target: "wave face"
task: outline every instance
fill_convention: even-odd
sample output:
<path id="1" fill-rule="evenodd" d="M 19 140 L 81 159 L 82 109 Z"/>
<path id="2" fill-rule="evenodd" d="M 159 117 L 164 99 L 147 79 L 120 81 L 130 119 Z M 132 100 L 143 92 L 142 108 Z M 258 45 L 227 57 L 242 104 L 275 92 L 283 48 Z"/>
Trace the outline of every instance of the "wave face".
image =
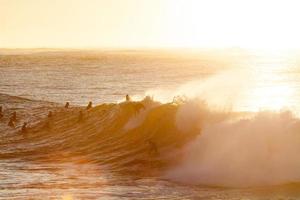
<path id="1" fill-rule="evenodd" d="M 1 131 L 7 133 L 1 135 L 0 152 L 0 158 L 4 159 L 19 158 L 26 160 L 38 162 L 55 163 L 73 162 L 78 163 L 92 163 L 105 167 L 112 171 L 138 174 L 143 175 L 158 175 L 169 180 L 192 184 L 233 187 L 249 187 L 284 184 L 300 181 L 300 161 L 299 157 L 300 147 L 300 120 L 289 111 L 277 112 L 240 113 L 213 111 L 202 101 L 198 100 L 190 101 L 177 101 L 164 104 L 154 101 L 149 98 L 136 102 L 125 102 L 117 104 L 103 104 L 88 110 L 82 107 L 73 107 L 66 109 L 59 105 L 36 101 L 10 98 L 12 104 L 19 105 L 17 128 L 13 129 L 6 126 L 7 117 L 1 120 Z M 29 122 L 30 126 L 25 134 L 18 131 L 23 121 Z M 53 110 L 53 116 L 48 119 L 46 115 L 49 110 Z M 79 110 L 84 114 L 79 119 Z M 9 108 L 7 112 L 13 112 Z"/>
<path id="2" fill-rule="evenodd" d="M 193 138 L 200 133 L 198 127 L 191 126 L 179 129 L 176 123 L 177 112 L 180 107 L 177 103 L 162 104 L 147 98 L 139 102 L 125 102 L 117 104 L 104 104 L 94 107 L 90 110 L 80 107 L 75 107 L 67 109 L 57 105 L 50 107 L 45 106 L 37 102 L 27 100 L 23 102 L 26 111 L 19 110 L 20 116 L 15 129 L 6 126 L 7 118 L 4 119 L 1 129 L 8 133 L 2 136 L 0 151 L 0 158 L 19 158 L 43 162 L 66 162 L 71 160 L 80 163 L 96 163 L 116 171 L 137 171 L 143 173 L 151 173 L 155 171 L 159 172 L 163 168 L 168 166 L 175 160 L 166 156 L 166 155 L 181 147 Z M 24 121 L 30 122 L 26 133 L 20 133 L 21 126 Z M 52 118 L 47 118 L 48 110 L 52 110 L 53 114 Z M 79 111 L 82 111 L 82 118 L 79 118 Z M 30 109 L 30 104 L 36 104 Z"/>

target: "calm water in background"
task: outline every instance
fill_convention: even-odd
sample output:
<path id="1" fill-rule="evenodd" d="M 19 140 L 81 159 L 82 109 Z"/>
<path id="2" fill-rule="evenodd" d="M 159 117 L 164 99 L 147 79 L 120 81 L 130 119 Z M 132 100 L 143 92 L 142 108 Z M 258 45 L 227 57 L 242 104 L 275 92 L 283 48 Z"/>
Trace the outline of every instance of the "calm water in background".
<path id="1" fill-rule="evenodd" d="M 297 111 L 300 98 L 300 66 L 295 58 L 290 58 L 279 56 L 265 56 L 242 53 L 234 51 L 191 53 L 143 51 L 117 51 L 59 52 L 53 51 L 49 52 L 28 53 L 15 55 L 0 54 L 0 93 L 14 95 L 34 99 L 58 102 L 62 103 L 68 101 L 78 105 L 84 105 L 91 100 L 96 103 L 113 102 L 123 99 L 125 94 L 144 95 L 146 91 L 157 88 L 166 90 L 173 90 L 190 81 L 200 81 L 232 69 L 250 70 L 256 81 L 245 89 L 240 98 L 245 100 L 241 101 L 238 106 L 242 110 L 254 110 L 265 107 L 272 109 L 285 108 L 290 108 Z M 153 177 L 147 178 L 117 176 L 95 164 L 89 163 L 78 166 L 74 164 L 49 164 L 25 162 L 21 160 L 0 160 L 0 199 L 23 199 L 27 198 L 48 199 L 117 199 L 121 198 L 128 199 L 259 199 L 297 199 L 300 195 L 299 186 L 284 186 L 255 189 L 229 189 L 180 184 Z M 227 90 L 234 90 L 230 86 L 221 88 Z M 99 171 L 103 172 L 99 176 Z"/>
<path id="2" fill-rule="evenodd" d="M 58 102 L 64 102 L 68 100 L 77 104 L 85 104 L 90 100 L 97 102 L 113 102 L 123 98 L 125 94 L 142 94 L 149 89 L 158 88 L 174 89 L 177 86 L 187 81 L 200 78 L 209 74 L 214 73 L 215 68 L 222 68 L 226 61 L 215 61 L 211 58 L 183 57 L 179 54 L 173 54 L 150 52 L 120 51 L 122 52 L 73 52 L 43 53 L 19 55 L 15 56 L 1 56 L 0 65 L 1 69 L 0 92 L 34 99 L 47 100 Z"/>
<path id="3" fill-rule="evenodd" d="M 228 81 L 239 78 L 239 75 L 234 75 L 225 80 L 224 83 L 219 83 L 212 89 L 211 93 L 217 93 L 218 89 L 232 91 L 227 95 L 233 95 L 232 90 L 239 94 L 239 101 L 235 105 L 241 110 L 257 111 L 259 109 L 270 109 L 289 108 L 298 110 L 298 104 L 300 96 L 300 66 L 296 56 L 277 54 L 257 54 L 235 50 L 225 50 L 221 51 L 210 51 L 182 53 L 178 51 L 74 51 L 33 52 L 17 52 L 18 55 L 8 55 L 4 50 L 0 56 L 0 93 L 14 95 L 34 99 L 51 101 L 63 103 L 68 100 L 75 104 L 85 105 L 89 100 L 97 103 L 112 102 L 123 99 L 125 94 L 142 96 L 150 90 L 157 89 L 162 89 L 166 91 L 173 91 L 177 88 L 191 81 L 198 81 L 198 85 L 205 79 L 232 69 L 244 70 L 243 74 L 253 79 L 243 80 L 226 85 Z M 236 86 L 245 82 L 248 84 L 242 90 Z"/>

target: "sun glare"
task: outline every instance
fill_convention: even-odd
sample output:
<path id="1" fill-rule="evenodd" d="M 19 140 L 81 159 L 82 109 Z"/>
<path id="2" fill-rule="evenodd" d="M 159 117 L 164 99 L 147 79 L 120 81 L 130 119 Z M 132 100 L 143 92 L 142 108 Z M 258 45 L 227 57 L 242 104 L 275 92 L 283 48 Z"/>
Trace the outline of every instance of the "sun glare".
<path id="1" fill-rule="evenodd" d="M 62 200 L 73 200 L 72 195 L 67 194 L 69 195 L 64 195 L 62 198 Z"/>
<path id="2" fill-rule="evenodd" d="M 169 30 L 170 31 L 168 35 L 173 45 L 196 47 L 206 46 L 211 47 L 230 47 L 234 46 L 252 48 L 262 48 L 271 50 L 278 49 L 299 47 L 298 37 L 300 33 L 300 28 L 296 24 L 297 19 L 300 17 L 297 8 L 299 8 L 299 1 L 290 0 L 284 1 L 263 1 L 257 0 L 245 1 L 233 0 L 223 1 L 213 0 L 209 1 L 193 0 L 184 1 L 182 0 L 168 0 Z"/>
<path id="3" fill-rule="evenodd" d="M 252 69 L 253 72 L 250 84 L 246 91 L 245 98 L 246 105 L 250 111 L 271 110 L 278 111 L 284 109 L 291 109 L 295 104 L 294 100 L 296 95 L 296 88 L 294 82 L 285 80 L 294 80 L 290 73 L 287 73 L 288 66 L 286 65 L 289 63 L 288 58 L 284 56 L 274 55 L 269 54 L 269 56 L 265 56 L 262 60 L 257 63 L 255 63 Z"/>
<path id="4" fill-rule="evenodd" d="M 274 51 L 274 49 L 293 48 L 300 46 L 300 42 L 298 38 L 300 31 L 298 24 L 300 2 L 295 0 L 281 0 L 275 1 L 247 0 L 243 1 L 237 0 L 211 0 L 207 1 L 201 0 L 113 0 L 109 1 L 103 0 L 79 1 L 65 0 L 54 3 L 50 1 L 26 0 L 28 1 L 2 0 L 4 6 L 0 6 L 0 42 L 3 47 L 114 47 L 122 48 L 147 47 L 177 47 L 208 48 L 215 47 L 220 48 L 227 47 L 262 48 Z"/>
<path id="5" fill-rule="evenodd" d="M 290 103 L 291 102 L 289 102 L 293 95 L 293 91 L 292 88 L 287 85 L 285 86 L 273 86 L 267 87 L 255 88 L 252 92 L 252 97 L 250 103 L 249 101 L 249 106 L 250 110 L 256 111 L 263 110 L 272 110 L 279 111 L 279 110 L 287 108 Z"/>

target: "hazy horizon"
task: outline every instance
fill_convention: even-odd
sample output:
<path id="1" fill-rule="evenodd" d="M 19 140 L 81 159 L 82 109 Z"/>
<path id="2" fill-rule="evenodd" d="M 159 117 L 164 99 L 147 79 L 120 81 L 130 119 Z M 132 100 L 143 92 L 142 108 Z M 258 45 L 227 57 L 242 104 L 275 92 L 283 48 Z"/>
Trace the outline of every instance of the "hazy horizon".
<path id="1" fill-rule="evenodd" d="M 300 44 L 298 37 L 300 30 L 296 25 L 300 15 L 297 11 L 299 3 L 293 0 L 272 2 L 266 1 L 244 1 L 230 0 L 225 2 L 216 0 L 210 1 L 186 0 L 154 0 L 150 1 L 144 0 L 91 0 L 87 2 L 82 0 L 73 1 L 69 0 L 54 1 L 50 0 L 0 0 L 1 5 L 0 10 L 0 48 L 103 48 L 122 48 L 126 49 L 157 48 L 228 48 L 236 47 L 243 48 L 259 48 L 272 50 L 298 48 Z"/>

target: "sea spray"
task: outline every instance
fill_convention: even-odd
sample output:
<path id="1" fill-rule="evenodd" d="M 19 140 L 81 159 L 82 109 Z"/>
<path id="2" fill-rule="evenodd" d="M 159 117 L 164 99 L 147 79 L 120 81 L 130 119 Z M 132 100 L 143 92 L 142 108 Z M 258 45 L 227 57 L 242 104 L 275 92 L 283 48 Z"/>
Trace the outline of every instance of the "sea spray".
<path id="1" fill-rule="evenodd" d="M 246 69 L 242 68 L 240 69 L 230 70 L 226 70 L 217 74 L 212 75 L 206 78 L 196 79 L 185 83 L 180 86 L 176 89 L 172 90 L 164 90 L 163 88 L 159 88 L 148 90 L 145 94 L 150 96 L 154 96 L 154 98 L 164 103 L 170 102 L 176 96 L 184 96 L 189 99 L 195 99 L 203 101 L 209 106 L 211 110 L 238 110 L 240 106 L 245 101 L 244 96 L 249 87 L 255 83 L 255 77 L 252 72 Z"/>
<path id="2" fill-rule="evenodd" d="M 283 184 L 300 181 L 300 161 L 299 157 L 300 147 L 300 119 L 296 118 L 291 112 L 286 111 L 284 112 L 260 112 L 251 117 L 234 121 L 226 120 L 216 123 L 203 124 L 202 134 L 184 148 L 184 157 L 181 163 L 167 172 L 166 177 L 170 179 L 191 184 L 198 184 L 218 186 L 246 187 L 272 185 Z"/>

